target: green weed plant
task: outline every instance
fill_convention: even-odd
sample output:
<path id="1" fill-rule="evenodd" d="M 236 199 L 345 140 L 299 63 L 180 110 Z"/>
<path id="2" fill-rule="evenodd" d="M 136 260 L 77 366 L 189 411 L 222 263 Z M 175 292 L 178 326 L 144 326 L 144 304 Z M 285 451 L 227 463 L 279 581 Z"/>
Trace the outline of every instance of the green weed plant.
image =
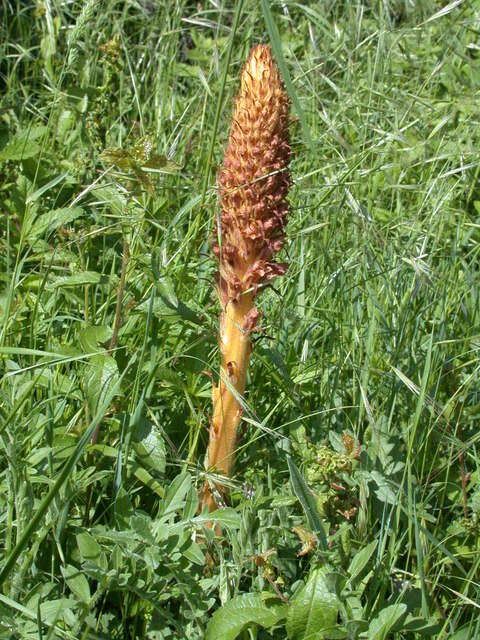
<path id="1" fill-rule="evenodd" d="M 480 360 L 479 11 L 475 3 L 426 0 L 191 2 L 187 0 L 74 2 L 2 0 L 0 17 L 0 637 L 12 639 L 320 639 L 411 640 L 417 638 L 468 640 L 480 637 L 480 549 L 479 378 Z M 264 318 L 253 351 L 236 472 L 229 482 L 229 503 L 211 514 L 199 514 L 197 492 L 206 480 L 203 465 L 211 408 L 211 376 L 218 377 L 217 316 L 211 239 L 217 207 L 215 174 L 223 154 L 239 72 L 252 43 L 270 43 L 292 102 L 291 216 L 287 236 L 288 274 L 262 295 Z"/>

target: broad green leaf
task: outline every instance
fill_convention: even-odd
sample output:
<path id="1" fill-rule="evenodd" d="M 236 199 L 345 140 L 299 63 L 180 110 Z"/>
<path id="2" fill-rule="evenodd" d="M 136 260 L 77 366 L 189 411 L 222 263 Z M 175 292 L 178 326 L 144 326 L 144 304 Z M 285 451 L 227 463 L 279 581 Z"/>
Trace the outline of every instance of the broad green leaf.
<path id="1" fill-rule="evenodd" d="M 84 353 L 94 353 L 98 351 L 100 344 L 108 342 L 112 335 L 112 331 L 110 327 L 103 325 L 99 325 L 95 326 L 88 326 L 81 330 L 78 335 L 79 341 Z"/>
<path id="2" fill-rule="evenodd" d="M 60 598 L 41 602 L 39 607 L 42 621 L 42 623 L 51 625 L 55 624 L 60 620 L 64 620 L 67 614 L 70 613 L 78 606 L 74 598 Z"/>
<path id="3" fill-rule="evenodd" d="M 199 500 L 198 497 L 198 492 L 194 486 L 192 486 L 189 491 L 186 497 L 184 510 L 183 511 L 183 520 L 189 520 L 194 518 L 198 511 Z"/>
<path id="4" fill-rule="evenodd" d="M 177 322 L 179 318 L 179 315 L 176 309 L 168 305 L 160 298 L 156 297 L 153 302 L 152 311 L 154 316 L 168 322 Z M 142 302 L 135 310 L 142 313 L 149 313 L 151 305 L 150 299 L 149 299 Z"/>
<path id="5" fill-rule="evenodd" d="M 232 599 L 214 613 L 208 625 L 204 640 L 234 640 L 250 624 L 254 623 L 266 628 L 272 627 L 285 618 L 288 606 L 274 599 L 269 606 L 269 600 L 265 601 L 260 594 L 243 594 Z"/>
<path id="6" fill-rule="evenodd" d="M 163 437 L 156 427 L 143 416 L 142 416 L 135 426 L 135 431 L 133 435 L 133 446 L 137 456 L 137 462 L 154 470 L 160 473 L 164 473 L 166 465 L 166 452 Z"/>
<path id="7" fill-rule="evenodd" d="M 110 208 L 112 213 L 121 217 L 125 213 L 127 206 L 127 199 L 119 190 L 112 187 L 104 186 L 106 187 L 100 187 L 92 190 L 92 194 L 99 199 L 100 204 L 103 204 Z"/>
<path id="8" fill-rule="evenodd" d="M 367 631 L 368 627 L 368 622 L 364 620 L 349 620 L 345 623 L 345 627 L 349 635 L 346 637 L 351 638 L 355 638 L 364 637 L 366 636 L 360 636 L 359 634 Z"/>
<path id="9" fill-rule="evenodd" d="M 84 271 L 67 276 L 58 278 L 47 286 L 48 289 L 65 288 L 73 287 L 91 284 L 93 285 L 98 284 L 109 284 L 109 277 L 93 271 Z"/>
<path id="10" fill-rule="evenodd" d="M 36 219 L 27 234 L 27 240 L 31 243 L 47 232 L 50 233 L 59 227 L 67 224 L 74 220 L 83 214 L 83 209 L 79 207 L 72 208 L 68 208 L 56 209 L 43 214 Z"/>
<path id="11" fill-rule="evenodd" d="M 241 524 L 241 516 L 235 509 L 228 507 L 224 508 L 218 509 L 210 513 L 198 516 L 194 519 L 195 523 L 203 523 L 213 521 L 220 525 L 235 528 L 239 528 Z"/>
<path id="12" fill-rule="evenodd" d="M 389 504 L 395 505 L 398 499 L 397 495 L 393 489 L 391 484 L 379 471 L 373 470 L 370 475 L 375 481 L 378 487 L 375 491 L 376 495 L 380 501 Z"/>
<path id="13" fill-rule="evenodd" d="M 325 549 L 327 545 L 324 529 L 319 515 L 315 498 L 306 483 L 301 473 L 289 456 L 287 458 L 290 474 L 291 485 L 294 493 L 300 502 L 308 521 L 311 530 L 317 534 L 322 548 Z"/>
<path id="14" fill-rule="evenodd" d="M 114 503 L 115 516 L 118 522 L 122 524 L 123 527 L 129 527 L 129 520 L 134 513 L 134 511 L 130 497 L 130 496 L 123 486 L 120 486 L 117 493 L 115 494 Z"/>
<path id="15" fill-rule="evenodd" d="M 176 476 L 168 488 L 160 506 L 160 514 L 163 515 L 174 512 L 184 506 L 185 498 L 190 488 L 192 480 L 190 473 L 182 473 Z"/>
<path id="16" fill-rule="evenodd" d="M 379 541 L 375 540 L 356 553 L 351 562 L 348 570 L 349 578 L 349 582 L 354 585 L 358 577 L 360 577 L 363 571 L 367 566 L 371 560 Z"/>
<path id="17" fill-rule="evenodd" d="M 158 292 L 160 296 L 167 305 L 175 309 L 178 305 L 178 299 L 175 293 L 174 286 L 172 280 L 168 276 L 163 276 L 158 279 L 156 283 Z"/>
<path id="18" fill-rule="evenodd" d="M 159 496 L 163 498 L 165 491 L 162 485 L 153 478 L 143 467 L 139 467 L 137 462 L 128 460 L 128 467 L 139 481 L 153 491 Z M 99 452 L 103 455 L 114 460 L 118 458 L 118 451 L 116 448 L 105 445 L 101 445 L 97 444 L 92 446 L 90 450 Z"/>
<path id="19" fill-rule="evenodd" d="M 292 496 L 285 496 L 279 495 L 272 498 L 268 498 L 264 499 L 268 502 L 269 501 L 272 508 L 288 507 L 296 503 L 296 498 Z"/>
<path id="20" fill-rule="evenodd" d="M 84 531 L 76 535 L 76 539 L 82 562 L 89 562 L 96 565 L 106 571 L 108 566 L 108 564 L 104 553 L 100 545 L 91 534 L 86 531 Z"/>
<path id="21" fill-rule="evenodd" d="M 134 462 L 129 464 L 129 468 L 131 468 L 132 472 L 139 481 L 162 498 L 165 494 L 164 487 L 149 474 L 147 470 L 139 466 Z"/>
<path id="22" fill-rule="evenodd" d="M 205 565 L 205 556 L 200 545 L 189 539 L 188 547 L 182 547 L 182 555 L 194 564 L 204 567 Z"/>
<path id="23" fill-rule="evenodd" d="M 177 298 L 172 280 L 166 276 L 159 276 L 157 262 L 154 258 L 156 254 L 152 255 L 152 269 L 154 273 L 156 286 L 159 295 L 154 299 L 153 306 L 153 311 L 154 315 L 167 319 L 175 320 L 179 317 L 197 324 L 201 322 L 194 311 Z M 150 306 L 150 299 L 140 305 L 139 309 L 143 311 L 148 311 Z"/>
<path id="24" fill-rule="evenodd" d="M 33 157 L 39 153 L 41 149 L 41 145 L 35 141 L 46 132 L 47 127 L 43 126 L 38 126 L 17 134 L 11 138 L 2 150 L 0 150 L 0 161 L 10 160 L 10 161 L 26 159 Z"/>
<path id="25" fill-rule="evenodd" d="M 66 396 L 68 395 L 77 399 L 81 399 L 82 395 L 79 388 L 74 386 L 74 385 L 78 384 L 78 380 L 74 379 L 70 376 L 63 374 L 57 369 L 45 369 L 39 376 L 36 382 L 37 385 L 49 390 L 54 389 L 56 393 Z"/>
<path id="26" fill-rule="evenodd" d="M 87 579 L 79 569 L 71 565 L 68 564 L 61 568 L 62 573 L 70 589 L 74 595 L 87 605 L 90 601 L 91 595 L 89 585 Z"/>
<path id="27" fill-rule="evenodd" d="M 402 631 L 407 631 L 418 636 L 425 636 L 429 638 L 433 637 L 441 630 L 441 625 L 434 620 L 426 620 L 421 617 L 408 616 L 406 620 L 402 625 Z"/>
<path id="28" fill-rule="evenodd" d="M 377 617 L 372 620 L 369 626 L 368 633 L 368 640 L 387 640 L 392 629 L 406 613 L 407 609 L 407 605 L 402 603 L 391 605 L 381 610 Z"/>
<path id="29" fill-rule="evenodd" d="M 101 551 L 101 547 L 92 535 L 86 531 L 84 531 L 76 535 L 77 543 L 82 561 L 88 560 L 95 561 L 100 555 Z"/>
<path id="30" fill-rule="evenodd" d="M 165 298 L 161 297 L 156 297 L 153 303 L 153 314 L 165 321 L 173 322 L 177 322 L 179 318 L 192 322 L 196 324 L 202 324 L 198 317 L 192 309 L 179 300 L 177 307 L 167 303 Z M 150 307 L 150 300 L 146 300 L 137 307 L 137 310 L 144 313 L 149 311 Z"/>
<path id="31" fill-rule="evenodd" d="M 142 170 L 149 172 L 156 173 L 175 173 L 179 171 L 181 167 L 176 163 L 165 156 L 157 154 L 153 154 L 148 161 L 141 165 Z"/>
<path id="32" fill-rule="evenodd" d="M 132 531 L 135 532 L 136 536 L 145 543 L 149 545 L 152 545 L 156 542 L 152 533 L 152 523 L 151 518 L 147 515 L 143 513 L 134 513 L 129 519 L 129 524 Z"/>
<path id="33" fill-rule="evenodd" d="M 453 634 L 449 636 L 449 640 L 473 640 L 473 636 L 472 633 L 475 628 L 473 624 L 466 625 L 457 631 Z"/>
<path id="34" fill-rule="evenodd" d="M 89 408 L 92 413 L 95 413 L 98 404 L 102 402 L 105 397 L 110 394 L 111 389 L 117 384 L 119 377 L 118 367 L 115 359 L 109 355 L 105 354 L 97 354 L 88 359 L 87 370 L 85 378 L 85 386 Z"/>
<path id="35" fill-rule="evenodd" d="M 336 594 L 331 589 L 328 582 L 326 567 L 321 567 L 313 570 L 306 584 L 295 597 L 290 607 L 287 618 L 286 629 L 289 640 L 319 640 L 329 637 L 329 631 L 334 631 L 336 627 L 339 604 Z"/>

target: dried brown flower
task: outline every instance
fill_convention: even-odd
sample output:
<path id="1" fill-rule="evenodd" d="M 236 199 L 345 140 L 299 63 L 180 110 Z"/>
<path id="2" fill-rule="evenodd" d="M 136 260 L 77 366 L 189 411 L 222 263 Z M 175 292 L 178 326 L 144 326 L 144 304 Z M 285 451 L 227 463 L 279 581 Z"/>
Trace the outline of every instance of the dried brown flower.
<path id="1" fill-rule="evenodd" d="M 288 122 L 289 102 L 277 68 L 272 57 L 270 47 L 262 44 L 252 49 L 249 59 L 242 72 L 241 86 L 233 117 L 228 144 L 219 177 L 221 206 L 220 233 L 221 250 L 218 243 L 213 248 L 220 261 L 220 287 L 221 299 L 224 305 L 231 300 L 238 300 L 239 295 L 248 290 L 257 291 L 258 287 L 274 277 L 285 273 L 286 265 L 274 262 L 272 258 L 283 246 L 288 207 L 286 199 L 290 183 L 288 168 L 290 153 Z"/>
<path id="2" fill-rule="evenodd" d="M 274 254 L 283 247 L 288 210 L 287 195 L 290 183 L 288 168 L 290 153 L 288 122 L 289 114 L 289 101 L 269 47 L 263 44 L 253 48 L 241 75 L 241 86 L 234 111 L 227 148 L 219 175 L 221 210 L 218 240 L 213 249 L 219 261 L 218 291 L 222 307 L 220 326 L 220 348 L 222 355 L 222 372 L 218 387 L 213 388 L 213 414 L 210 430 L 210 438 L 206 468 L 229 476 L 232 469 L 242 410 L 237 398 L 244 393 L 247 368 L 251 349 L 250 338 L 260 314 L 253 304 L 259 288 L 276 276 L 284 273 L 288 265 L 274 261 Z M 203 503 L 211 510 L 216 506 L 211 489 L 207 483 L 203 493 Z"/>

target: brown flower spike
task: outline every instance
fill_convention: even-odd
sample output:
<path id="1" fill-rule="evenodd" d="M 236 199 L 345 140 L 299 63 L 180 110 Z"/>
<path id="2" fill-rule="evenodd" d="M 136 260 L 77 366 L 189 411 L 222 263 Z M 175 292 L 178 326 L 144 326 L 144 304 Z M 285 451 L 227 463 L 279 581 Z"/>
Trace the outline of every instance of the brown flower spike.
<path id="1" fill-rule="evenodd" d="M 269 47 L 264 44 L 253 47 L 241 77 L 241 87 L 235 106 L 228 144 L 219 174 L 221 211 L 218 241 L 212 248 L 219 261 L 218 290 L 222 311 L 220 326 L 220 348 L 222 356 L 221 376 L 218 387 L 213 387 L 213 409 L 206 469 L 229 476 L 233 466 L 238 427 L 242 411 L 238 398 L 243 395 L 250 352 L 250 336 L 260 314 L 253 304 L 259 289 L 274 277 L 284 274 L 288 265 L 274 262 L 274 254 L 284 246 L 284 234 L 288 211 L 287 195 L 290 183 L 288 168 L 290 153 L 288 122 L 289 114 L 289 101 Z M 212 511 L 217 505 L 207 483 L 203 492 L 203 505 Z"/>

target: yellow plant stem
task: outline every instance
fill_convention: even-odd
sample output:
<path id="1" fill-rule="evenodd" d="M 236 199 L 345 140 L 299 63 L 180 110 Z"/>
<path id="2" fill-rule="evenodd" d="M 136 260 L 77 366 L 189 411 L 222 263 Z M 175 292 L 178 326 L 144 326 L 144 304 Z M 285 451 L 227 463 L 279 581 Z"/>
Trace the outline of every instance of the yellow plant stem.
<path id="1" fill-rule="evenodd" d="M 221 374 L 218 387 L 213 386 L 213 415 L 210 430 L 210 435 L 208 453 L 208 470 L 222 475 L 229 476 L 233 467 L 235 450 L 238 437 L 238 427 L 241 419 L 242 409 L 237 399 L 244 394 L 248 363 L 251 351 L 250 338 L 250 329 L 248 325 L 248 317 L 254 306 L 252 293 L 241 295 L 238 301 L 230 301 L 222 314 L 220 330 L 220 348 L 222 356 Z M 216 503 L 207 484 L 204 493 L 203 504 L 208 506 L 209 512 L 217 507 Z"/>

